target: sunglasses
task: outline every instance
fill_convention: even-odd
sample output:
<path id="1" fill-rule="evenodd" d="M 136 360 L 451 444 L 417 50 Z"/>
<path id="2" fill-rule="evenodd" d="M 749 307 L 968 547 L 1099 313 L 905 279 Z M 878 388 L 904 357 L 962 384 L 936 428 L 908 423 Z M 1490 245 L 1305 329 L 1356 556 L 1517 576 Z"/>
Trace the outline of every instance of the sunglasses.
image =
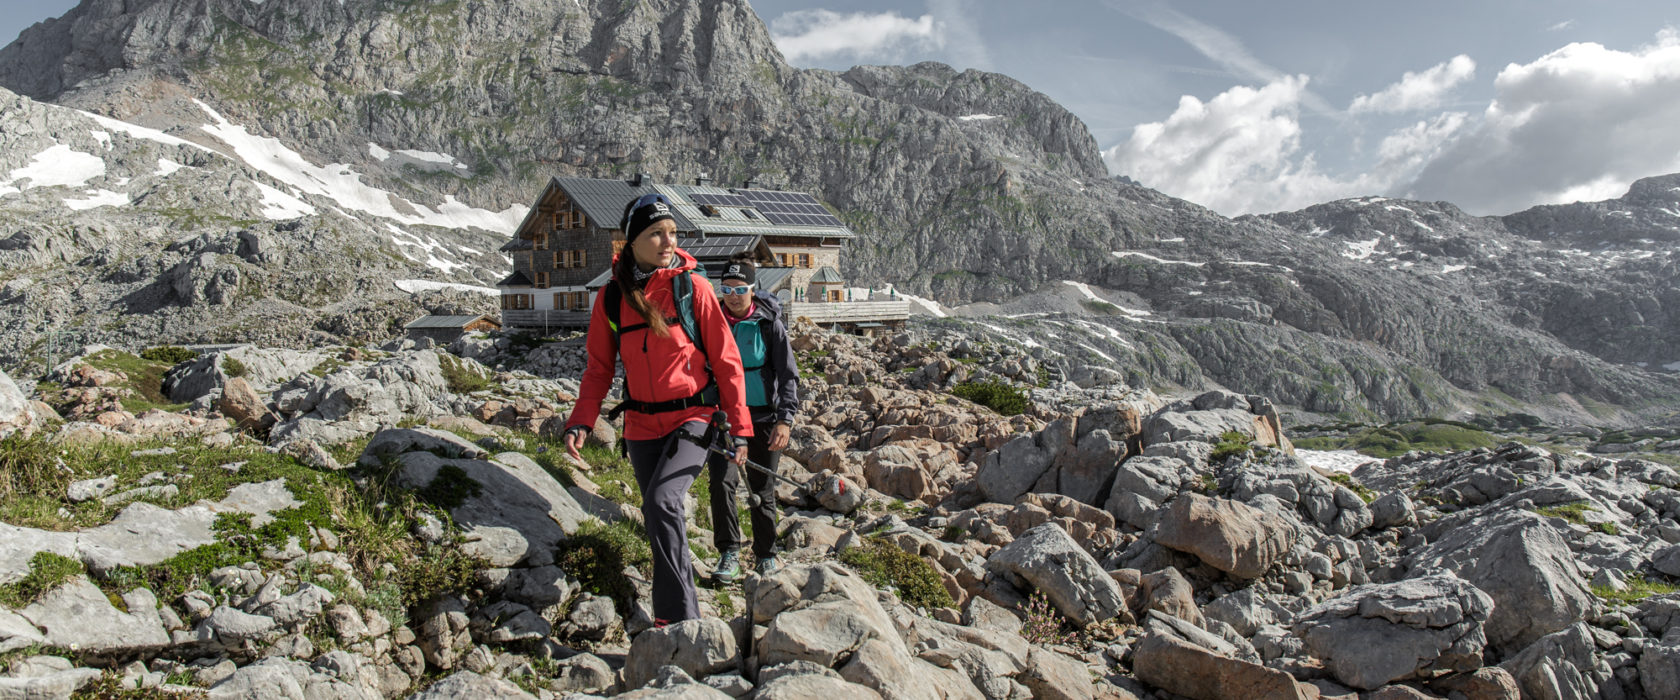
<path id="1" fill-rule="evenodd" d="M 725 285 L 721 287 L 723 295 L 727 296 L 736 295 L 746 295 L 752 293 L 752 285 L 734 286 Z"/>

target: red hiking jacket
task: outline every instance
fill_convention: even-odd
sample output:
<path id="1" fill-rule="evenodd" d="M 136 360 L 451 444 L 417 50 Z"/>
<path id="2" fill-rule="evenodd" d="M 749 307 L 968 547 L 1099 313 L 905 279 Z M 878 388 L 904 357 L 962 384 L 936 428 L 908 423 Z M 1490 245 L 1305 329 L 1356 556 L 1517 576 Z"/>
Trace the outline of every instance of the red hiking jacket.
<path id="1" fill-rule="evenodd" d="M 659 402 L 683 399 L 700 392 L 708 383 L 706 360 L 679 323 L 669 323 L 670 337 L 661 337 L 646 328 L 630 331 L 616 339 L 603 309 L 603 295 L 597 291 L 586 338 L 587 362 L 577 401 L 565 425 L 593 427 L 612 383 L 616 361 L 624 364 L 629 394 L 642 402 Z M 685 251 L 677 249 L 678 265 L 656 271 L 643 288 L 649 302 L 669 319 L 677 315 L 671 281 L 679 274 L 694 274 L 693 310 L 719 391 L 721 406 L 728 416 L 733 436 L 752 437 L 752 423 L 745 399 L 744 375 L 738 349 L 711 284 L 700 274 L 694 273 L 698 262 Z M 630 440 L 661 439 L 688 421 L 709 422 L 714 408 L 702 406 L 680 411 L 652 414 L 626 411 L 623 438 Z M 628 294 L 623 296 L 619 318 L 621 328 L 646 322 L 630 305 Z"/>

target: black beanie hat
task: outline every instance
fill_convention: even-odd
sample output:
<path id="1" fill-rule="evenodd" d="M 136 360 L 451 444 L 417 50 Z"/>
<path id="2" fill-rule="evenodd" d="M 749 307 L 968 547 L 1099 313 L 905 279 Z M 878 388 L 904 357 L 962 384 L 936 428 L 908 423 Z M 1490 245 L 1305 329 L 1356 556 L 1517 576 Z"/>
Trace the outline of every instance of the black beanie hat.
<path id="1" fill-rule="evenodd" d="M 627 204 L 622 224 L 627 246 L 642 232 L 653 224 L 663 220 L 674 220 L 671 203 L 665 196 L 657 193 L 649 193 L 639 197 Z"/>
<path id="2" fill-rule="evenodd" d="M 743 282 L 750 286 L 756 283 L 756 266 L 749 260 L 731 259 L 721 276 L 721 281 L 738 280 Z"/>

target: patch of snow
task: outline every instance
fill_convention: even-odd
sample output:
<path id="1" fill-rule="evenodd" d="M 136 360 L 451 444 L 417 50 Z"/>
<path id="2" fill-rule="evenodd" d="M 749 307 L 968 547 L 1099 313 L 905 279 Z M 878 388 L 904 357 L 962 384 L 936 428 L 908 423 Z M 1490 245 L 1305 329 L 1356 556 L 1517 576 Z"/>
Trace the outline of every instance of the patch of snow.
<path id="1" fill-rule="evenodd" d="M 130 203 L 128 194 L 101 189 L 87 191 L 90 196 L 84 199 L 70 200 L 64 200 L 65 206 L 73 210 L 85 210 L 105 206 L 120 206 Z"/>
<path id="2" fill-rule="evenodd" d="M 1443 274 L 1449 274 L 1467 269 L 1470 265 L 1464 264 L 1459 265 L 1444 265 L 1441 272 Z"/>
<path id="3" fill-rule="evenodd" d="M 1136 257 L 1146 259 L 1161 264 L 1165 264 L 1184 265 L 1194 267 L 1202 267 L 1207 263 L 1190 261 L 1170 260 L 1161 258 L 1141 252 L 1131 251 L 1114 251 L 1113 255 L 1118 258 L 1123 258 Z"/>
<path id="4" fill-rule="evenodd" d="M 276 139 L 252 135 L 245 127 L 232 124 L 204 102 L 194 101 L 215 122 L 200 128 L 225 143 L 246 163 L 303 193 L 328 197 L 345 208 L 410 225 L 428 225 L 449 228 L 474 227 L 507 234 L 513 231 L 526 213 L 521 207 L 513 206 L 499 213 L 468 206 L 449 196 L 435 209 L 415 203 L 361 182 L 361 175 L 343 164 L 314 165 Z"/>
<path id="5" fill-rule="evenodd" d="M 389 159 L 391 152 L 370 141 L 368 144 L 369 154 L 377 160 L 382 161 Z"/>
<path id="6" fill-rule="evenodd" d="M 107 163 L 99 156 L 75 150 L 67 145 L 57 144 L 35 155 L 29 164 L 11 171 L 7 180 L 3 181 L 0 185 L 11 185 L 26 178 L 29 182 L 22 190 L 40 187 L 58 186 L 77 187 L 84 185 L 90 180 L 105 175 Z"/>
<path id="7" fill-rule="evenodd" d="M 79 113 L 93 120 L 106 128 L 134 137 L 174 146 L 187 146 L 208 152 L 215 152 L 208 148 L 165 133 L 159 130 L 137 125 L 92 113 L 78 110 Z"/>
<path id="8" fill-rule="evenodd" d="M 1165 243 L 1181 243 L 1185 241 L 1185 237 L 1180 237 L 1166 238 L 1162 239 L 1158 239 L 1158 242 Z"/>
<path id="9" fill-rule="evenodd" d="M 1306 235 L 1314 237 L 1320 237 L 1329 232 L 1331 229 L 1320 226 L 1316 226 L 1310 231 L 1308 231 Z"/>
<path id="10" fill-rule="evenodd" d="M 1351 249 L 1347 251 L 1343 251 L 1342 255 L 1350 259 L 1359 260 L 1363 260 L 1367 259 L 1373 255 L 1376 248 L 1382 240 L 1380 236 L 1367 241 L 1346 241 L 1343 243 Z"/>
<path id="11" fill-rule="evenodd" d="M 1020 339 L 1015 338 L 1002 328 L 989 323 L 979 322 L 980 325 L 995 331 L 1001 336 L 1017 341 L 1030 348 L 1044 347 L 1029 337 Z"/>
<path id="12" fill-rule="evenodd" d="M 1095 354 L 1110 363 L 1115 363 L 1114 358 L 1089 345 L 1080 342 L 1079 346 Z"/>
<path id="13" fill-rule="evenodd" d="M 456 244 L 456 249 L 470 255 L 482 255 L 483 252 L 467 246 Z"/>
<path id="14" fill-rule="evenodd" d="M 469 170 L 468 166 L 457 161 L 453 156 L 446 154 L 414 150 L 399 150 L 395 153 L 411 160 L 426 164 L 430 166 L 441 166 L 435 169 L 446 169 L 451 168 L 461 170 Z"/>
<path id="15" fill-rule="evenodd" d="M 928 314 L 937 318 L 945 318 L 949 316 L 948 312 L 942 305 L 935 301 L 919 297 L 901 292 L 897 292 L 898 297 L 909 302 L 913 308 L 918 308 Z"/>
<path id="16" fill-rule="evenodd" d="M 1414 211 L 1406 207 L 1398 205 L 1385 205 L 1385 210 L 1392 211 L 1402 211 L 1411 214 L 1415 214 Z"/>
<path id="17" fill-rule="evenodd" d="M 393 283 L 397 288 L 407 293 L 414 294 L 426 291 L 432 291 L 446 289 L 479 293 L 487 295 L 496 295 L 500 294 L 499 289 L 472 285 L 424 280 L 398 280 Z"/>
<path id="18" fill-rule="evenodd" d="M 265 184 L 259 182 L 255 183 L 262 194 L 262 208 L 261 215 L 265 218 L 271 220 L 288 220 L 315 214 L 315 208 L 297 197 Z"/>
<path id="19" fill-rule="evenodd" d="M 1676 372 L 1680 372 L 1680 361 L 1676 361 L 1671 363 L 1666 364 L 1662 365 L 1663 369 Z"/>
<path id="20" fill-rule="evenodd" d="M 1414 219 L 1409 222 L 1418 228 L 1431 232 L 1434 232 L 1434 229 Z"/>
<path id="21" fill-rule="evenodd" d="M 1288 272 L 1294 272 L 1292 268 L 1280 265 L 1270 263 L 1254 261 L 1235 261 L 1228 264 L 1235 266 L 1247 267 L 1258 266 L 1273 267 Z"/>
<path id="22" fill-rule="evenodd" d="M 986 121 L 1001 118 L 1001 115 L 981 114 L 972 114 L 958 117 L 959 120 L 968 122 L 979 121 Z"/>
<path id="23" fill-rule="evenodd" d="M 91 130 L 90 133 L 94 139 L 100 142 L 106 150 L 111 150 L 113 146 L 110 133 L 102 130 Z"/>
<path id="24" fill-rule="evenodd" d="M 161 177 L 166 177 L 182 169 L 191 166 L 186 166 L 171 160 L 160 158 L 158 161 L 158 170 L 152 174 Z"/>
<path id="25" fill-rule="evenodd" d="M 1323 451 L 1296 449 L 1296 456 L 1309 465 L 1318 468 L 1341 473 L 1350 473 L 1364 464 L 1382 461 L 1350 450 Z"/>

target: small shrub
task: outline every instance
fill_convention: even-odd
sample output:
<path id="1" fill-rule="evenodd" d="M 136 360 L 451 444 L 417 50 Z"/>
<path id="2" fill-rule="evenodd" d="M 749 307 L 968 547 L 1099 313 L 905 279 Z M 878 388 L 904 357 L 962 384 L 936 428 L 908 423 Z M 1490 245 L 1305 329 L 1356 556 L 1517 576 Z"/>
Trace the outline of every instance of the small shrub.
<path id="1" fill-rule="evenodd" d="M 1229 458 L 1236 455 L 1245 454 L 1251 449 L 1252 437 L 1237 431 L 1227 431 L 1221 435 L 1220 442 L 1216 446 L 1209 459 L 1211 464 L 1218 465 L 1222 464 Z"/>
<path id="2" fill-rule="evenodd" d="M 612 599 L 620 612 L 630 611 L 634 596 L 634 587 L 622 574 L 627 565 L 646 575 L 651 573 L 652 556 L 643 525 L 627 519 L 607 526 L 591 519 L 583 523 L 576 532 L 557 546 L 556 565 L 576 578 L 583 590 Z"/>
<path id="3" fill-rule="evenodd" d="M 248 376 L 250 370 L 241 361 L 236 358 L 224 355 L 221 361 L 221 368 L 223 373 L 230 378 L 238 378 Z"/>
<path id="4" fill-rule="evenodd" d="M 85 570 L 80 561 L 50 552 L 43 551 L 35 554 L 30 560 L 28 573 L 17 581 L 0 587 L 0 602 L 13 609 L 22 608 L 36 601 L 42 596 L 60 586 L 73 577 L 83 574 Z"/>
<path id="5" fill-rule="evenodd" d="M 865 580 L 875 586 L 889 586 L 895 588 L 904 602 L 916 607 L 934 608 L 951 607 L 955 604 L 937 572 L 922 558 L 904 551 L 895 545 L 880 538 L 868 537 L 863 544 L 848 549 L 840 555 L 840 561 L 856 569 Z"/>
<path id="6" fill-rule="evenodd" d="M 1077 634 L 1069 630 L 1067 622 L 1055 608 L 1046 595 L 1040 591 L 1035 590 L 1020 609 L 1025 617 L 1021 636 L 1030 643 L 1041 646 L 1058 645 L 1073 645 L 1077 640 Z"/>
<path id="7" fill-rule="evenodd" d="M 457 548 L 430 544 L 418 557 L 404 562 L 397 567 L 397 585 L 401 588 L 403 603 L 412 606 L 446 593 L 464 593 L 472 588 L 479 572 L 489 567 L 489 562 L 481 557 L 467 554 Z"/>
<path id="8" fill-rule="evenodd" d="M 969 381 L 960 383 L 954 387 L 952 393 L 959 397 L 987 407 L 1001 415 L 1010 416 L 1022 414 L 1031 408 L 1031 401 L 1022 390 L 1005 382 L 994 380 L 990 381 Z"/>
<path id="9" fill-rule="evenodd" d="M 450 391 L 457 394 L 467 394 L 488 389 L 492 387 L 494 383 L 492 379 L 479 373 L 469 364 L 451 355 L 440 353 L 440 368 Z"/>
<path id="10" fill-rule="evenodd" d="M 1092 312 L 1103 315 L 1118 315 L 1122 313 L 1122 309 L 1118 305 L 1105 301 L 1090 299 L 1085 299 L 1080 302 L 1083 307 Z"/>
<path id="11" fill-rule="evenodd" d="M 139 355 L 141 359 L 172 366 L 197 358 L 198 352 L 178 346 L 157 346 L 143 350 Z"/>

